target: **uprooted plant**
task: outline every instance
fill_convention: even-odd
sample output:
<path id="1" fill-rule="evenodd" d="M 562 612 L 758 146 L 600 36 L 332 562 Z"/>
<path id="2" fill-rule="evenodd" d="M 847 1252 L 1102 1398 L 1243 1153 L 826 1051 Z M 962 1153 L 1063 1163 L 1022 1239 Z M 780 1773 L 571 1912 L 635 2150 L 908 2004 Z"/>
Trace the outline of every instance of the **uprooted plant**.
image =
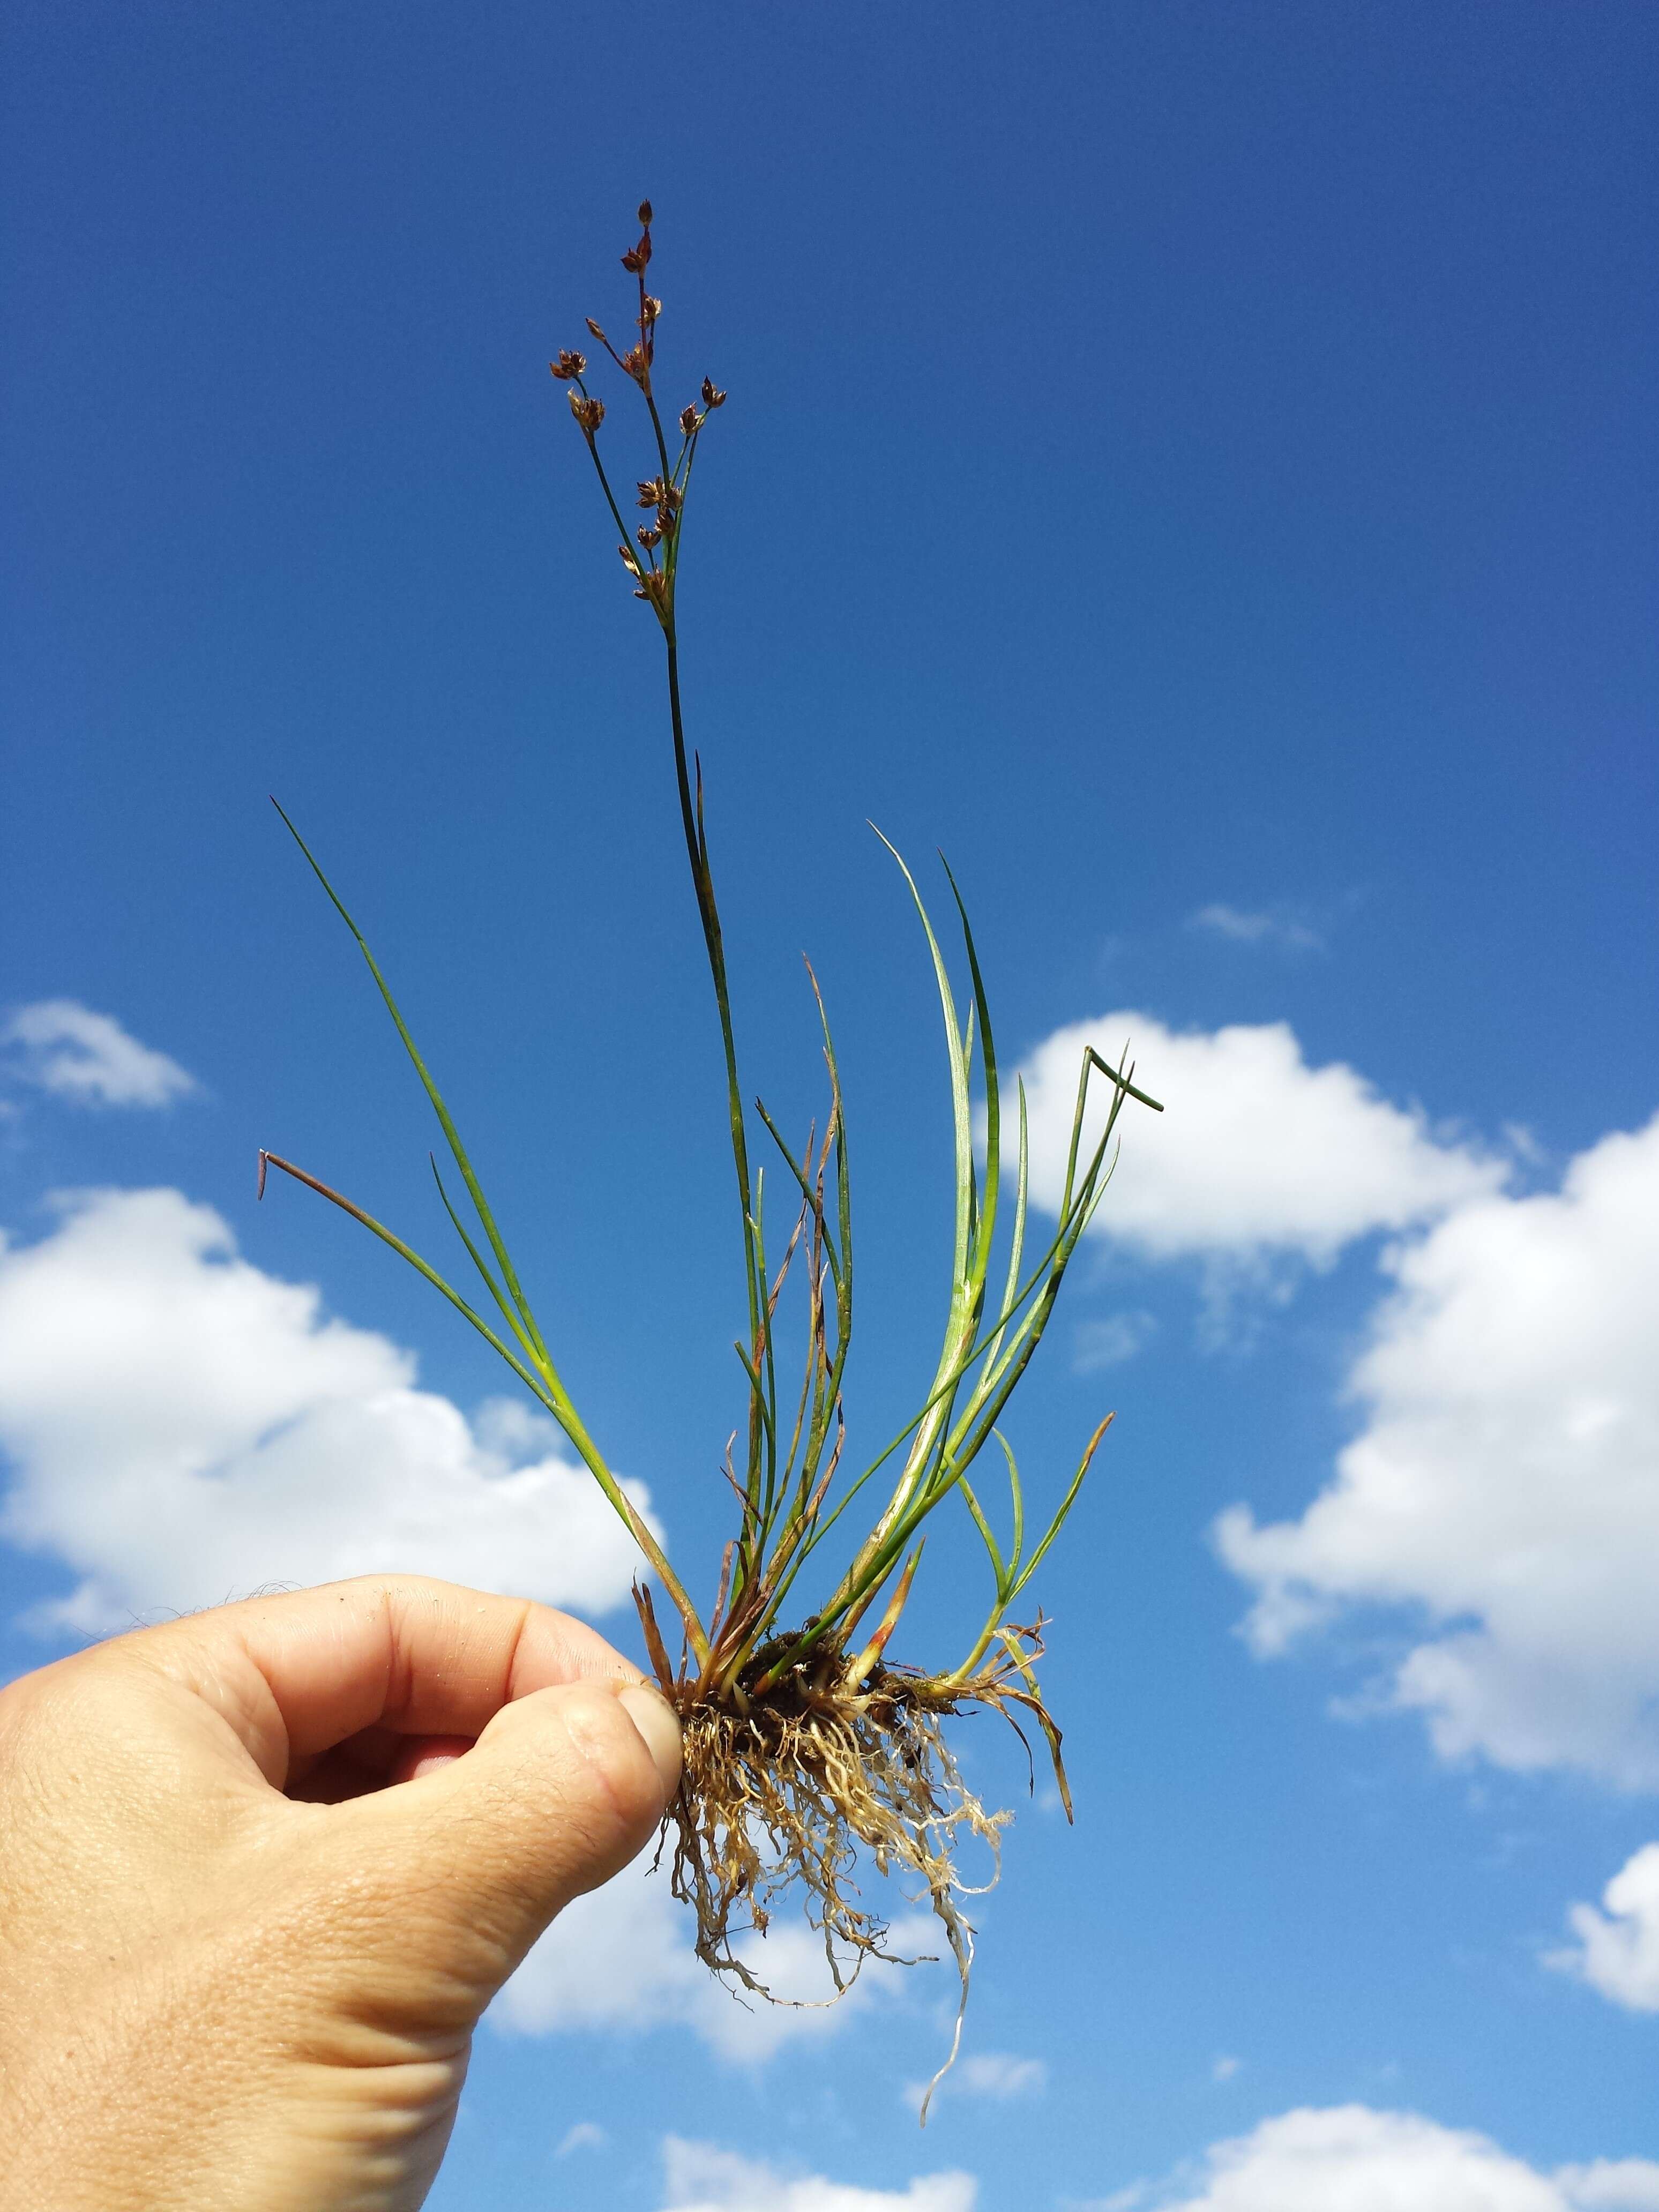
<path id="1" fill-rule="evenodd" d="M 644 403 L 656 465 L 635 494 L 647 518 L 630 532 L 599 442 L 605 404 L 589 391 L 583 354 L 562 350 L 554 363 L 621 540 L 622 560 L 662 635 L 678 805 L 721 1030 L 747 1302 L 746 1331 L 736 1347 L 748 1386 L 741 1468 L 727 1446 L 725 1471 L 738 1499 L 738 1529 L 725 1549 L 713 1609 L 702 1613 L 583 1422 L 551 1355 L 459 1133 L 365 939 L 290 822 L 287 823 L 360 947 L 438 1120 L 477 1224 L 471 1228 L 433 1160 L 441 1203 L 501 1319 L 488 1320 L 420 1255 L 349 1200 L 275 1152 L 259 1160 L 302 1182 L 362 1222 L 433 1284 L 491 1345 L 566 1435 L 632 1534 L 676 1615 L 677 1662 L 646 1583 L 634 1592 L 652 1665 L 684 1725 L 684 1780 L 672 1814 L 673 1893 L 695 1909 L 701 1959 L 757 1996 L 771 1996 L 733 1940 L 765 1929 L 781 1896 L 797 1889 L 840 1993 L 870 1957 L 887 1958 L 885 1924 L 860 1901 L 860 1862 L 921 1883 L 951 1947 L 966 1996 L 974 1937 L 960 1905 L 959 1846 L 977 1838 L 995 1855 L 1006 1814 L 988 1812 L 963 1781 L 942 1723 L 976 1705 L 1041 1730 L 1070 1817 L 1060 1735 L 1037 1684 L 1042 1616 L 1019 1626 L 1012 1612 L 1066 1522 L 1111 1416 L 1095 1431 L 1041 1535 L 1029 1540 L 1020 1470 L 997 1424 L 1044 1334 L 1066 1272 L 1105 1190 L 1124 1100 L 1161 1108 L 1091 1048 L 1081 1063 L 1057 1226 L 1038 1251 L 1028 1251 L 1026 1100 L 1018 1085 L 1017 1173 L 1000 1291 L 992 1296 L 991 1265 L 1002 1193 L 1002 1105 L 990 1012 L 966 910 L 947 868 L 968 970 L 965 1018 L 915 881 L 896 851 L 932 956 L 943 1012 L 954 1118 L 955 1222 L 948 1300 L 939 1360 L 912 1419 L 854 1477 L 843 1477 L 843 1381 L 853 1328 L 854 1250 L 842 1096 L 830 1028 L 811 966 L 828 1074 L 828 1115 L 797 1153 L 758 1099 L 753 1109 L 787 1177 L 793 1222 L 780 1260 L 768 1253 L 762 1171 L 753 1173 L 705 821 L 701 764 L 686 749 L 675 600 L 686 501 L 702 434 L 727 396 L 707 380 L 678 418 L 678 447 L 665 428 L 653 385 L 660 301 L 647 290 L 652 214 L 623 263 L 637 281 L 636 336 L 619 355 L 595 321 L 587 327 Z M 949 1498 L 961 1499 L 991 1566 L 992 1602 L 959 1664 L 933 1672 L 888 1656 L 917 1574 L 927 1518 Z M 804 1283 L 805 1354 L 799 1388 L 781 1389 L 775 1322 L 791 1268 Z M 1003 1458 L 1012 1503 L 1006 1542 L 969 1476 L 993 1439 Z M 886 1470 L 892 1486 L 856 1544 L 843 1517 Z M 1084 1142 L 1093 1078 L 1110 1085 L 1103 1127 Z M 809 1565 L 818 1603 L 803 1620 L 787 1610 Z"/>

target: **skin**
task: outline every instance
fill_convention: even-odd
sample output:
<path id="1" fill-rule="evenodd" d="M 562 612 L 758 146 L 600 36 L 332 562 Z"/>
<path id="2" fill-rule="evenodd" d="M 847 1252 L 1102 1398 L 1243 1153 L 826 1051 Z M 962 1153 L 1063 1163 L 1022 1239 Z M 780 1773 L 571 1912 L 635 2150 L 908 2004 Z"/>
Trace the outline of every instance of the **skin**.
<path id="1" fill-rule="evenodd" d="M 449 2139 L 478 2015 L 562 1905 L 615 1875 L 650 1838 L 679 1780 L 679 1729 L 658 1692 L 589 1628 L 550 1609 L 430 1581 L 375 1577 L 241 1603 L 121 1637 L 29 1675 L 0 1691 L 0 2206 L 64 2212 L 410 2212 L 426 2198 Z"/>

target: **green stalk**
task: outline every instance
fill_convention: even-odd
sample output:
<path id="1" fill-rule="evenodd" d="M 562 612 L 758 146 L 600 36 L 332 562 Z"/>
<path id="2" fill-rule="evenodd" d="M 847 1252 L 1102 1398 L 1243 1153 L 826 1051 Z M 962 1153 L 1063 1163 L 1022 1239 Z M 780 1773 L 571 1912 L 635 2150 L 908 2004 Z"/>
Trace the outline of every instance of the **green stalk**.
<path id="1" fill-rule="evenodd" d="M 742 1224 L 750 1343 L 759 1343 L 767 1286 L 758 1259 L 752 1214 L 751 1182 L 723 939 L 702 814 L 700 776 L 695 802 L 685 740 L 674 616 L 671 607 L 659 611 L 664 634 L 676 777 L 683 829 L 719 1016 L 726 1078 L 728 1125 Z M 758 1517 L 761 1503 L 761 1471 L 758 1453 L 751 1448 L 745 1486 L 751 1513 Z M 741 1543 L 734 1574 L 734 1597 L 752 1579 L 760 1564 Z"/>

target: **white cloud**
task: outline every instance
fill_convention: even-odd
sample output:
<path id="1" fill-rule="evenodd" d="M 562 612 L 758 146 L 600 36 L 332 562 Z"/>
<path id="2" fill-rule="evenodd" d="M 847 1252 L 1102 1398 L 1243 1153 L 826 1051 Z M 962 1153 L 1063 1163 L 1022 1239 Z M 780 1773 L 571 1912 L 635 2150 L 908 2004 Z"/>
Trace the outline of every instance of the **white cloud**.
<path id="1" fill-rule="evenodd" d="M 113 1018 L 93 1011 L 70 999 L 41 1001 L 21 1007 L 0 1030 L 0 1050 L 5 1051 L 4 1071 L 13 1079 L 79 1103 L 103 1106 L 160 1108 L 197 1088 L 193 1077 L 168 1055 L 137 1042 Z"/>
<path id="2" fill-rule="evenodd" d="M 959 2171 L 916 2178 L 903 2190 L 866 2189 L 814 2176 L 788 2179 L 769 2166 L 715 2147 L 669 2136 L 664 2145 L 666 2193 L 664 2212 L 974 2212 L 978 2191 L 972 2177 Z"/>
<path id="3" fill-rule="evenodd" d="M 1124 1311 L 1080 1322 L 1074 1330 L 1073 1365 L 1074 1373 L 1087 1374 L 1126 1363 L 1139 1354 L 1158 1328 L 1156 1316 L 1143 1310 Z"/>
<path id="4" fill-rule="evenodd" d="M 834 1992 L 820 1939 L 800 1920 L 777 1919 L 765 1939 L 750 1938 L 738 1947 L 757 1977 L 788 2003 L 738 1996 L 695 1958 L 691 1914 L 672 1898 L 666 1867 L 653 1874 L 649 1854 L 605 1886 L 567 1906 L 496 1998 L 489 2017 L 498 2029 L 520 2033 L 632 2032 L 676 2025 L 687 2027 L 733 2063 L 759 2063 L 787 2044 L 823 2040 L 844 2030 L 871 2005 L 902 1996 L 912 1969 L 872 1964 L 837 2004 L 826 2002 Z M 914 1915 L 894 1923 L 894 1948 L 907 1958 L 937 1951 L 931 1917 Z"/>
<path id="5" fill-rule="evenodd" d="M 1097 1231 L 1162 1261 L 1191 1255 L 1250 1267 L 1289 1255 L 1326 1266 L 1349 1241 L 1379 1230 L 1400 1231 L 1434 1218 L 1502 1185 L 1508 1170 L 1466 1146 L 1437 1139 L 1421 1112 L 1393 1105 L 1344 1062 L 1310 1068 L 1289 1024 L 1231 1025 L 1212 1032 L 1175 1032 L 1146 1015 L 1122 1010 L 1062 1029 L 1044 1040 L 1023 1063 L 1030 1123 L 1032 1200 L 1051 1213 L 1060 1202 L 1082 1053 L 1091 1044 L 1115 1066 L 1127 1040 L 1139 1085 L 1166 1104 L 1162 1116 L 1132 1105 L 1121 1127 L 1122 1153 L 1097 1219 Z M 1097 1076 L 1091 1126 L 1097 1133 L 1109 1087 Z"/>
<path id="6" fill-rule="evenodd" d="M 1212 2146 L 1192 2174 L 1180 2176 L 1153 2199 L 1148 2212 L 1655 2212 L 1659 2206 L 1659 2165 L 1645 2160 L 1603 2160 L 1541 2172 L 1475 2132 L 1448 2129 L 1419 2116 L 1352 2106 L 1322 2110 L 1302 2109 L 1268 2119 L 1247 2136 Z"/>
<path id="7" fill-rule="evenodd" d="M 1238 2057 L 1231 2055 L 1220 2055 L 1215 2060 L 1211 2069 L 1212 2079 L 1218 2083 L 1224 2083 L 1234 2078 L 1241 2069 L 1243 2062 Z"/>
<path id="8" fill-rule="evenodd" d="M 927 2081 L 908 2083 L 903 2092 L 903 2102 L 919 2112 L 940 2097 L 965 2093 L 982 2101 L 1004 2102 L 1041 2094 L 1047 2087 L 1048 2066 L 1042 2059 L 993 2052 L 965 2056 L 936 2087 Z"/>
<path id="9" fill-rule="evenodd" d="M 1578 1976 L 1613 2002 L 1633 2011 L 1659 2012 L 1659 1842 L 1640 1848 L 1604 1887 L 1601 1911 L 1583 1902 L 1571 1906 L 1568 1917 L 1578 1944 L 1547 1954 L 1547 1965 Z"/>
<path id="10" fill-rule="evenodd" d="M 1270 941 L 1296 951 L 1322 951 L 1324 940 L 1310 926 L 1279 908 L 1270 912 L 1243 911 L 1223 902 L 1214 902 L 1200 908 L 1189 918 L 1189 926 L 1217 934 L 1236 943 L 1258 944 Z"/>
<path id="11" fill-rule="evenodd" d="M 1336 1478 L 1297 1520 L 1259 1527 L 1243 1505 L 1223 1514 L 1215 1530 L 1221 1557 L 1258 1592 L 1246 1628 L 1258 1654 L 1279 1653 L 1299 1633 L 1359 1603 L 1407 1607 L 1428 1624 L 1382 1693 L 1390 1705 L 1423 1712 L 1443 1756 L 1477 1754 L 1516 1771 L 1574 1767 L 1627 1788 L 1659 1786 L 1659 1618 L 1651 1572 L 1659 1537 L 1659 1119 L 1639 1133 L 1607 1136 L 1571 1164 L 1559 1194 L 1476 1199 L 1387 1261 L 1396 1291 L 1382 1306 L 1351 1384 L 1366 1414 L 1364 1431 L 1340 1454 Z"/>
<path id="12" fill-rule="evenodd" d="M 82 1578 L 70 1598 L 46 1611 L 52 1623 L 100 1633 L 153 1610 L 202 1607 L 269 1583 L 310 1583 L 368 1571 L 420 1571 L 599 1612 L 623 1601 L 639 1555 L 590 1477 L 535 1435 L 533 1463 L 517 1466 L 446 1398 L 415 1388 L 415 1359 L 381 1335 L 323 1317 L 316 1289 L 279 1280 L 236 1256 L 231 1232 L 217 1213 L 172 1189 L 85 1194 L 62 1203 L 59 1226 L 33 1246 L 0 1245 L 0 1444 L 13 1463 L 13 1484 L 0 1506 L 0 1536 L 22 1549 L 58 1558 Z"/>
<path id="13" fill-rule="evenodd" d="M 1642 2158 L 1617 2160 L 1601 2160 L 1587 2165 L 1559 2168 L 1556 2178 L 1565 2191 L 1572 2212 L 1659 2212 L 1659 2165 Z"/>
<path id="14" fill-rule="evenodd" d="M 593 2122 L 579 2122 L 568 2129 L 558 2145 L 556 2155 L 562 2159 L 580 2148 L 603 2148 L 609 2140 L 604 2129 Z"/>
<path id="15" fill-rule="evenodd" d="M 1008 2053 L 971 2054 L 960 2063 L 961 2086 L 975 2095 L 1002 2101 L 1036 2094 L 1047 2086 L 1048 2070 L 1045 2062 L 1035 2057 L 1022 2057 Z"/>

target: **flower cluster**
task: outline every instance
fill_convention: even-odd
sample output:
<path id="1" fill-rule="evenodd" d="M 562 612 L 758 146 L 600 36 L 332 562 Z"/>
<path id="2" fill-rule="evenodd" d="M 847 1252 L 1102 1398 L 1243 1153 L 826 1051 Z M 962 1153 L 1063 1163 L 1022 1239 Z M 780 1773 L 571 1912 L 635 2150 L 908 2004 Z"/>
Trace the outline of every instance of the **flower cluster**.
<path id="1" fill-rule="evenodd" d="M 725 404 L 727 394 L 706 376 L 701 385 L 700 401 L 685 406 L 677 419 L 682 442 L 678 455 L 672 458 L 653 386 L 656 329 L 664 302 L 646 289 L 646 272 L 653 257 L 651 203 L 644 201 L 637 210 L 641 234 L 620 258 L 637 283 L 636 339 L 623 353 L 617 350 L 597 320 L 586 319 L 592 337 L 642 394 L 658 450 L 658 471 L 637 483 L 638 507 L 650 511 L 652 519 L 629 532 L 596 442 L 605 413 L 605 403 L 589 392 L 584 380 L 587 357 L 577 349 L 562 349 L 549 368 L 555 380 L 568 385 L 570 410 L 588 445 L 605 497 L 622 538 L 618 552 L 636 584 L 635 596 L 651 603 L 672 642 L 673 633 L 673 595 L 682 514 L 699 436 L 710 414 Z"/>

